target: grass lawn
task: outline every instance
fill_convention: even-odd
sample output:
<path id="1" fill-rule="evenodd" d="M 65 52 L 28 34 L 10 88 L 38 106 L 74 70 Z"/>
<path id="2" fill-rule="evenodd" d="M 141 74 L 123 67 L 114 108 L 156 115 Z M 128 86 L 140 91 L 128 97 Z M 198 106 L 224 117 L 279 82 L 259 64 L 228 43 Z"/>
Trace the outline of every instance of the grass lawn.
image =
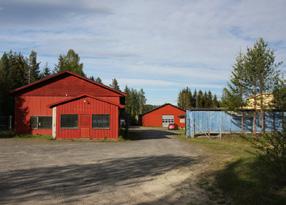
<path id="1" fill-rule="evenodd" d="M 24 139 L 39 139 L 52 140 L 52 136 L 46 135 L 17 135 L 13 138 Z"/>
<path id="2" fill-rule="evenodd" d="M 52 136 L 46 135 L 34 135 L 28 134 L 18 135 L 13 132 L 7 131 L 3 132 L 0 132 L 0 139 L 2 138 L 6 138 L 23 139 L 27 139 L 44 140 L 53 140 Z M 110 139 L 92 139 L 92 140 L 89 138 L 74 138 L 69 139 L 60 139 L 58 140 L 67 141 L 71 141 L 78 142 L 85 141 L 102 142 L 117 142 L 116 140 Z M 127 139 L 121 135 L 120 135 L 118 139 L 118 141 L 126 141 Z"/>
<path id="3" fill-rule="evenodd" d="M 11 131 L 0 131 L 0 138 L 8 138 L 25 139 L 39 139 L 52 140 L 52 136 L 46 135 L 32 135 L 28 134 L 22 135 L 18 135 Z"/>
<path id="4" fill-rule="evenodd" d="M 286 204 L 286 189 L 285 184 L 283 185 L 279 184 L 279 177 L 286 177 L 286 173 L 282 176 L 277 177 L 258 156 L 257 151 L 248 141 L 239 136 L 230 136 L 232 135 L 220 139 L 197 138 L 193 139 L 185 139 L 184 136 L 180 136 L 181 139 L 186 140 L 190 143 L 197 144 L 207 153 L 213 158 L 212 163 L 214 167 L 212 173 L 202 180 L 202 185 L 206 181 L 208 177 L 213 179 L 213 183 L 212 186 L 218 186 L 223 191 L 226 196 L 230 198 L 233 204 L 250 205 L 257 204 L 261 205 L 280 204 Z M 208 189 L 212 189 L 209 185 Z"/>

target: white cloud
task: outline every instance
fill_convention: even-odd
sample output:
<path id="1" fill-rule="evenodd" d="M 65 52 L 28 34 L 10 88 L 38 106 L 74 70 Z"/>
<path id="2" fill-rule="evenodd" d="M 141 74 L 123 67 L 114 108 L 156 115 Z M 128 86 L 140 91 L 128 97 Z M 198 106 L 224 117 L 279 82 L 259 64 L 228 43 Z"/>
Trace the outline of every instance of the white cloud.
<path id="1" fill-rule="evenodd" d="M 40 1 L 32 0 L 12 0 L 5 3 L 0 2 L 0 16 L 3 20 L 0 35 L 0 41 L 3 51 L 11 49 L 27 53 L 31 49 L 37 50 L 43 61 L 55 59 L 50 65 L 54 64 L 58 55 L 70 48 L 74 49 L 80 54 L 88 75 L 100 76 L 105 79 L 117 78 L 125 81 L 134 86 L 140 84 L 149 88 L 151 101 L 157 102 L 164 98 L 154 91 L 157 87 L 170 91 L 164 94 L 174 101 L 179 87 L 189 86 L 215 90 L 217 92 L 227 82 L 235 57 L 240 50 L 244 51 L 247 46 L 251 46 L 258 37 L 264 37 L 277 52 L 277 60 L 281 61 L 285 58 L 286 46 L 285 0 L 270 1 L 266 0 L 219 0 L 215 1 L 209 0 L 176 1 L 170 0 L 139 1 L 125 0 L 99 0 L 65 1 L 45 0 Z M 29 16 L 17 11 L 22 7 L 29 9 Z M 177 90 L 172 90 L 175 86 Z"/>
<path id="2" fill-rule="evenodd" d="M 156 88 L 160 87 L 162 88 L 175 86 L 177 87 L 181 85 L 180 83 L 176 83 L 171 81 L 162 80 L 158 80 L 142 79 L 124 78 L 120 78 L 117 80 L 123 84 L 133 87 L 140 88 L 152 87 Z"/>

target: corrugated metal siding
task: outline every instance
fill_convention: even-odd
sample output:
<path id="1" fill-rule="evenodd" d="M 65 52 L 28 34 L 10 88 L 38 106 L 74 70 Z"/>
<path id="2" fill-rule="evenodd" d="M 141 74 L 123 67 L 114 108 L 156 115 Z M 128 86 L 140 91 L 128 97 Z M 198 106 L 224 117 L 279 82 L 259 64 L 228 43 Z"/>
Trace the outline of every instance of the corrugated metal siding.
<path id="1" fill-rule="evenodd" d="M 142 116 L 142 125 L 146 127 L 162 127 L 162 115 L 174 115 L 174 118 L 175 124 L 179 126 L 180 127 L 185 127 L 185 125 L 184 123 L 180 123 L 180 120 L 178 116 L 186 114 L 185 113 L 185 112 L 175 107 L 170 105 L 166 105 L 158 109 L 146 114 Z"/>
<path id="2" fill-rule="evenodd" d="M 90 131 L 90 138 L 103 139 L 107 138 L 116 139 L 118 138 L 119 130 L 118 111 L 118 107 L 89 97 L 85 97 L 59 106 L 57 108 L 57 138 L 74 138 L 85 137 L 81 135 L 81 129 L 80 125 L 77 129 L 66 129 L 60 128 L 60 118 L 61 114 L 79 114 L 79 123 L 81 115 L 90 115 L 90 123 L 89 127 Z M 93 129 L 91 121 L 92 117 L 92 114 L 110 114 L 110 129 Z"/>
<path id="3" fill-rule="evenodd" d="M 252 132 L 253 125 L 253 121 L 252 112 L 244 112 L 244 123 L 242 127 L 242 114 L 232 113 L 234 112 L 218 111 L 186 111 L 186 132 L 187 136 L 192 136 L 192 138 L 195 134 L 218 133 L 223 132 L 221 133 L 241 132 L 243 127 L 243 132 Z M 281 112 L 265 112 L 265 131 L 271 131 L 277 129 L 282 129 L 282 123 Z M 256 122 L 257 126 L 257 132 L 261 132 L 260 119 L 259 113 L 257 113 L 257 118 Z"/>

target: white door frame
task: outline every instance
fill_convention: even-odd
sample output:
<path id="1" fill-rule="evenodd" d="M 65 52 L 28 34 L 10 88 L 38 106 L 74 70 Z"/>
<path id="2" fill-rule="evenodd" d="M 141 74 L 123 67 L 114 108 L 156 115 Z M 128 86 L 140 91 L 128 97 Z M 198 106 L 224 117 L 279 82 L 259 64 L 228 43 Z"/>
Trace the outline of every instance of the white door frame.
<path id="1" fill-rule="evenodd" d="M 56 111 L 56 107 L 53 107 L 52 110 L 52 138 L 55 139 L 56 139 L 56 120 L 57 116 Z"/>

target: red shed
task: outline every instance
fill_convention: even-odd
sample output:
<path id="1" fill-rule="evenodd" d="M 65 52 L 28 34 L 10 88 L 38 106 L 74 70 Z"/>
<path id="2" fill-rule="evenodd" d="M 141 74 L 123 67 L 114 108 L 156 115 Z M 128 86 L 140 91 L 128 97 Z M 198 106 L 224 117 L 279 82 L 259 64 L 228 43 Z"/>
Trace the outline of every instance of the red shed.
<path id="1" fill-rule="evenodd" d="M 178 127 L 183 128 L 185 127 L 185 118 L 182 116 L 185 116 L 185 110 L 171 104 L 167 103 L 148 112 L 142 115 L 142 125 L 148 127 L 168 127 L 168 125 L 173 123 L 177 125 Z"/>
<path id="2" fill-rule="evenodd" d="M 117 139 L 119 134 L 119 113 L 121 108 L 124 108 L 124 103 L 125 93 L 121 92 L 68 71 L 65 71 L 48 77 L 17 89 L 12 92 L 15 97 L 15 120 L 14 124 L 16 133 L 23 134 L 34 134 L 51 135 L 55 138 L 83 138 L 81 137 L 104 139 L 104 138 Z"/>

